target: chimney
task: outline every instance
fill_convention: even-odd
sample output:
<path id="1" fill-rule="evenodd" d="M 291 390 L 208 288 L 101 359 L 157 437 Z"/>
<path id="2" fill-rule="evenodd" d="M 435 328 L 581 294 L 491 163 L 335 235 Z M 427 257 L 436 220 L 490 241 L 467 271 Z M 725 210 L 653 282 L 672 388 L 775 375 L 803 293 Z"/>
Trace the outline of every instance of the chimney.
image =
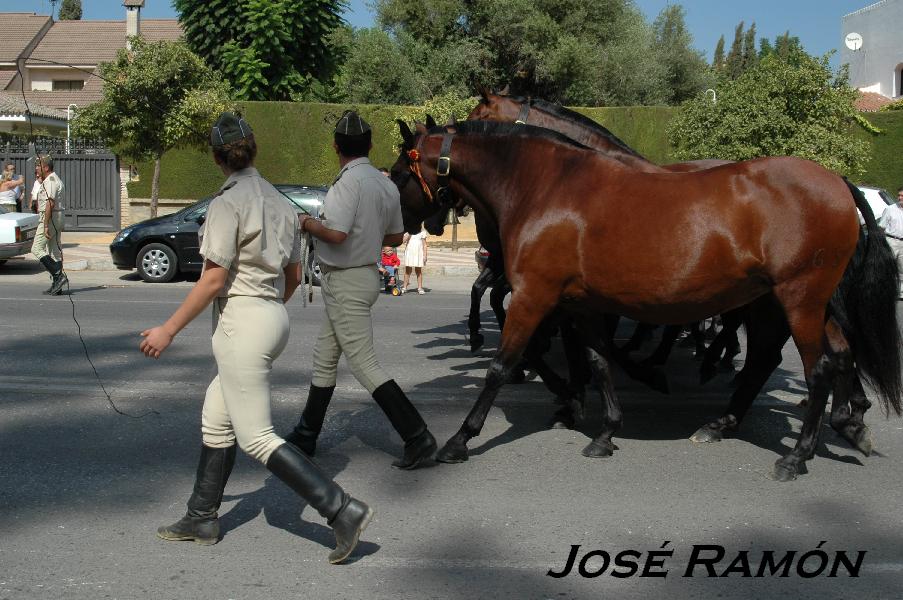
<path id="1" fill-rule="evenodd" d="M 140 9 L 145 5 L 145 0 L 124 0 L 123 5 L 126 9 L 126 34 L 127 38 L 140 35 Z M 131 45 L 127 42 L 127 48 L 131 50 Z"/>

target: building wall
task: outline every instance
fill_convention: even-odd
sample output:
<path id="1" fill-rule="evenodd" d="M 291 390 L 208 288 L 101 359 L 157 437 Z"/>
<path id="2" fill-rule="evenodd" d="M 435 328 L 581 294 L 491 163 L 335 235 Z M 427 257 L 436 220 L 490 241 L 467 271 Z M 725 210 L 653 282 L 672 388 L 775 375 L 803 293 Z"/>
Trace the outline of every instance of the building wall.
<path id="1" fill-rule="evenodd" d="M 883 0 L 843 17 L 840 45 L 841 51 L 841 63 L 849 65 L 851 85 L 861 90 L 875 92 L 893 98 L 901 98 L 901 70 L 903 66 L 903 0 Z M 844 40 L 848 34 L 853 32 L 858 33 L 863 37 L 863 45 L 859 50 L 853 51 L 846 47 Z"/>
<path id="2" fill-rule="evenodd" d="M 52 91 L 52 82 L 55 80 L 79 80 L 86 81 L 89 75 L 76 69 L 63 68 L 57 69 L 29 68 L 26 75 L 27 79 L 27 89 L 34 91 L 38 90 L 45 91 Z"/>

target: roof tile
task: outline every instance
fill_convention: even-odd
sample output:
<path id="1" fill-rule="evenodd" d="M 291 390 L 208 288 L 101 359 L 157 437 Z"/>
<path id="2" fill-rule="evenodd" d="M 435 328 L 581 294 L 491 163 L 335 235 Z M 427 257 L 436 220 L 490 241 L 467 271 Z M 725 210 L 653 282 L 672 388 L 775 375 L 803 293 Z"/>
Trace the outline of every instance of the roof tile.
<path id="1" fill-rule="evenodd" d="M 12 63 L 16 61 L 25 49 L 34 39 L 45 25 L 50 21 L 50 17 L 46 15 L 38 15 L 31 13 L 2 13 L 3 21 L 3 26 L 0 30 L 0 62 Z"/>
<path id="2" fill-rule="evenodd" d="M 126 39 L 126 21 L 80 20 L 67 20 L 54 23 L 34 50 L 28 60 L 30 66 L 45 64 L 62 63 L 78 65 L 93 65 L 114 60 L 118 50 L 125 47 Z M 164 40 L 173 41 L 180 39 L 182 35 L 181 26 L 176 19 L 141 19 L 141 36 L 146 40 L 151 42 Z"/>

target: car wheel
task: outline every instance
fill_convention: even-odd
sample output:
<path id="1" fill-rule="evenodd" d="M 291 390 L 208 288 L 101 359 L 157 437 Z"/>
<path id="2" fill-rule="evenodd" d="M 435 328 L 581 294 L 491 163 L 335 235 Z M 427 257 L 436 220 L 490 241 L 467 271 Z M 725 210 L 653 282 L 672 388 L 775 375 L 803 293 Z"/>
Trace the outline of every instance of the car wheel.
<path id="1" fill-rule="evenodd" d="M 0 259 L 0 266 L 4 265 L 7 261 L 7 259 Z"/>
<path id="2" fill-rule="evenodd" d="M 178 264 L 175 252 L 167 244 L 153 243 L 144 247 L 139 251 L 136 262 L 136 266 L 139 274 L 144 281 L 151 283 L 163 283 L 171 281 L 178 272 Z"/>
<path id="3" fill-rule="evenodd" d="M 308 263 L 306 271 L 312 279 L 312 285 L 319 287 L 321 284 L 320 276 L 321 278 L 321 272 L 320 267 L 316 259 L 315 255 L 311 253 L 308 259 Z"/>

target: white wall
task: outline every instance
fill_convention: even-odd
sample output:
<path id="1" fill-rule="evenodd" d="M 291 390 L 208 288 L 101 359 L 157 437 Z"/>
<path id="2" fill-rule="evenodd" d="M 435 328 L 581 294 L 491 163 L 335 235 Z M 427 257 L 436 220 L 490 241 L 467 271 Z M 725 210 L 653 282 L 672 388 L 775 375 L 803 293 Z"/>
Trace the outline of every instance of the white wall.
<path id="1" fill-rule="evenodd" d="M 841 63 L 849 65 L 851 86 L 866 91 L 873 91 L 892 98 L 901 98 L 899 67 L 903 60 L 903 0 L 884 0 L 868 6 L 861 10 L 843 17 L 840 47 L 841 51 Z M 863 46 L 857 51 L 849 50 L 844 43 L 846 35 L 853 32 L 858 33 L 863 37 Z"/>
<path id="2" fill-rule="evenodd" d="M 79 80 L 86 81 L 89 75 L 81 71 L 74 69 L 61 68 L 57 69 L 43 69 L 29 68 L 26 73 L 29 80 L 27 85 L 29 90 L 36 91 L 52 91 L 52 82 L 55 80 Z"/>

